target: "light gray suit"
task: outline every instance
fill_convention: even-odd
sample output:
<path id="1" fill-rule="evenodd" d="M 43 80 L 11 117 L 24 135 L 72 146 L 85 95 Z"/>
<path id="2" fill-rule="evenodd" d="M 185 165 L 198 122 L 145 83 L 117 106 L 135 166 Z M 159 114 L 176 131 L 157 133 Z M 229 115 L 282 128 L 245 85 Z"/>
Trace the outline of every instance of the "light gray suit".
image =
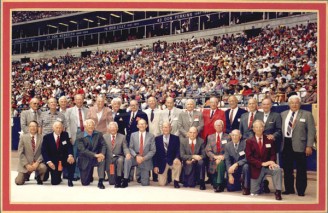
<path id="1" fill-rule="evenodd" d="M 179 115 L 182 111 L 181 109 L 174 107 L 173 107 L 171 111 L 170 118 L 171 116 L 171 121 L 169 121 L 169 111 L 168 109 L 164 109 L 162 112 L 162 114 L 160 124 L 160 129 L 162 129 L 162 126 L 163 122 L 170 122 L 171 124 L 171 134 L 173 134 L 177 136 L 179 136 L 179 127 L 178 125 Z M 161 133 L 162 135 L 162 132 Z"/>
<path id="2" fill-rule="evenodd" d="M 122 177 L 123 171 L 124 166 L 123 168 L 124 159 L 126 154 L 130 153 L 129 148 L 128 149 L 125 135 L 118 133 L 117 133 L 115 139 L 115 143 L 113 148 L 112 145 L 112 135 L 110 134 L 106 134 L 103 136 L 105 141 L 106 141 L 107 146 L 106 159 L 106 172 L 108 173 L 108 177 L 110 176 L 109 167 L 110 164 L 114 163 L 115 165 L 116 175 Z"/>
<path id="3" fill-rule="evenodd" d="M 185 138 L 187 138 L 187 134 L 189 130 L 189 128 L 193 126 L 197 128 L 199 136 L 204 127 L 204 122 L 202 113 L 196 110 L 193 110 L 192 113 L 192 118 L 190 118 L 189 113 L 188 111 L 187 111 L 180 113 L 178 122 L 180 141 L 182 137 Z"/>
<path id="4" fill-rule="evenodd" d="M 156 152 L 155 139 L 154 135 L 148 132 L 146 132 L 145 137 L 143 148 L 143 154 L 144 160 L 139 166 L 136 161 L 136 157 L 139 153 L 140 144 L 139 141 L 139 131 L 131 134 L 130 142 L 130 146 L 129 149 L 132 156 L 133 157 L 129 160 L 125 159 L 124 168 L 124 179 L 128 179 L 130 171 L 132 166 L 136 166 L 140 169 L 141 185 L 145 186 L 149 185 L 149 171 L 153 169 L 153 162 L 152 158 L 155 154 Z"/>
<path id="5" fill-rule="evenodd" d="M 250 112 L 248 112 L 243 114 L 242 113 L 240 120 L 240 124 L 239 129 L 242 135 L 242 139 L 245 140 L 254 136 L 253 127 L 248 128 L 249 122 L 248 122 L 250 114 Z M 263 120 L 263 112 L 257 111 L 256 112 L 253 118 L 253 124 L 255 120 Z"/>
<path id="6" fill-rule="evenodd" d="M 42 139 L 42 135 L 38 134 L 37 133 L 35 144 L 35 152 L 33 153 L 31 140 L 32 140 L 30 133 L 26 133 L 21 136 L 20 139 L 18 147 L 19 162 L 17 172 L 18 170 L 18 175 L 15 180 L 16 185 L 21 185 L 25 183 L 25 177 L 27 177 L 28 178 L 30 174 L 26 168 L 26 165 L 31 164 L 33 164 L 33 162 L 39 162 L 39 164 L 36 170 L 36 176 L 40 176 L 40 179 L 43 180 L 44 175 L 47 169 L 46 165 L 43 162 L 42 153 L 41 155 Z"/>
<path id="7" fill-rule="evenodd" d="M 78 109 L 75 105 L 74 107 L 67 109 L 68 121 L 67 123 L 69 124 L 68 129 L 69 136 L 71 139 L 73 144 L 75 143 L 76 137 L 76 136 L 79 132 L 78 133 L 78 128 L 80 128 L 79 123 L 79 114 Z M 82 113 L 83 120 L 84 122 L 87 118 L 88 109 L 84 107 L 82 107 L 81 111 Z"/>
<path id="8" fill-rule="evenodd" d="M 21 129 L 23 132 L 25 134 L 29 132 L 28 127 L 29 123 L 34 120 L 34 114 L 32 109 L 28 109 L 23 111 L 22 112 L 20 116 L 20 121 Z M 38 110 L 36 113 L 36 118 L 37 116 L 36 122 L 37 120 L 38 124 L 41 116 L 41 111 Z"/>
<path id="9" fill-rule="evenodd" d="M 152 109 L 151 110 L 150 108 L 143 111 L 147 114 L 148 120 L 148 122 L 149 132 L 153 134 L 155 137 L 161 134 L 160 123 L 160 122 L 162 115 L 162 110 L 157 109 L 154 109 L 154 118 L 152 122 L 151 119 L 151 113 Z"/>

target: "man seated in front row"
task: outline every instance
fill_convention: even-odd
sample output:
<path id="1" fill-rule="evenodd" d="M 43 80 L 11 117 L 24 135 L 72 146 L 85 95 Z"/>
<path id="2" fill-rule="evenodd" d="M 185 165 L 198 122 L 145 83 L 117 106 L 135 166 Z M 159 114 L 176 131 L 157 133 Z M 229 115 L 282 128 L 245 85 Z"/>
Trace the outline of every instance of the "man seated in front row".
<path id="1" fill-rule="evenodd" d="M 249 166 L 247 162 L 245 153 L 246 141 L 241 139 L 241 135 L 239 130 L 235 128 L 230 134 L 232 143 L 230 141 L 225 147 L 225 160 L 226 168 L 228 173 L 228 177 L 227 190 L 230 191 L 238 191 L 242 189 L 242 195 L 250 195 L 250 177 Z"/>
<path id="2" fill-rule="evenodd" d="M 115 122 L 110 122 L 108 125 L 108 133 L 103 136 L 105 140 L 107 145 L 106 160 L 106 171 L 109 178 L 109 180 L 112 176 L 115 177 L 115 188 L 117 188 L 121 187 L 121 183 L 123 176 L 124 162 L 124 158 L 129 159 L 131 158 L 131 155 L 128 146 L 127 148 L 126 136 L 122 134 L 118 133 L 118 124 Z"/>
<path id="3" fill-rule="evenodd" d="M 276 159 L 275 143 L 265 135 L 263 135 L 264 127 L 264 122 L 261 120 L 257 120 L 253 122 L 253 130 L 255 134 L 252 138 L 246 140 L 246 148 L 245 150 L 246 154 L 246 158 L 248 162 L 250 167 L 251 179 L 251 185 L 250 189 L 252 195 L 257 195 L 261 193 L 260 186 L 263 181 L 264 177 L 268 174 L 272 176 L 273 185 L 276 188 L 275 197 L 276 200 L 281 200 L 282 174 L 282 169 L 275 163 Z"/>
<path id="4" fill-rule="evenodd" d="M 131 134 L 130 141 L 129 149 L 132 157 L 129 159 L 125 157 L 124 168 L 124 178 L 121 187 L 123 188 L 128 187 L 128 180 L 130 172 L 132 166 L 137 166 L 140 171 L 141 183 L 142 186 L 149 186 L 149 173 L 153 168 L 153 161 L 152 159 L 156 151 L 155 140 L 154 135 L 148 132 L 146 132 L 147 124 L 146 120 L 140 118 L 138 121 L 137 128 L 140 130 Z"/>
<path id="5" fill-rule="evenodd" d="M 206 188 L 204 180 L 205 176 L 205 167 L 204 160 L 206 156 L 204 146 L 204 140 L 197 136 L 198 132 L 196 127 L 190 127 L 188 133 L 188 138 L 182 138 L 180 142 L 180 156 L 183 162 L 183 183 L 184 187 L 195 187 L 198 181 L 200 185 L 200 190 L 205 190 Z"/>
<path id="6" fill-rule="evenodd" d="M 160 135 L 155 138 L 156 152 L 153 159 L 154 165 L 154 173 L 158 175 L 158 182 L 161 187 L 167 184 L 167 180 L 168 170 L 172 168 L 172 180 L 174 180 L 174 188 L 180 188 L 179 184 L 179 180 L 181 171 L 180 150 L 180 142 L 179 137 L 172 134 L 170 134 L 171 130 L 171 124 L 168 122 L 164 122 L 162 125 L 162 129 L 163 135 Z"/>
<path id="7" fill-rule="evenodd" d="M 84 121 L 84 132 L 79 133 L 76 143 L 77 143 L 78 155 L 78 165 L 80 172 L 81 178 L 81 182 L 83 186 L 89 185 L 93 180 L 93 170 L 96 165 L 98 168 L 98 175 L 99 177 L 98 188 L 103 189 L 106 187 L 103 184 L 104 177 L 105 173 L 105 165 L 106 143 L 103 137 L 102 133 L 95 131 L 95 122 L 91 119 L 87 119 L 89 120 Z"/>

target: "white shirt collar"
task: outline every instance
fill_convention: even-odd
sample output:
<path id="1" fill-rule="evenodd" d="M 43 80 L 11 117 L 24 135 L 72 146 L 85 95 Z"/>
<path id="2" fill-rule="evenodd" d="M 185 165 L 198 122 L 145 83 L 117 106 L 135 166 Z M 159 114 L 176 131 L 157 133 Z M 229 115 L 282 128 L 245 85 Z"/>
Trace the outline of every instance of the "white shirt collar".
<path id="1" fill-rule="evenodd" d="M 198 139 L 194 139 L 193 141 L 189 139 L 188 138 L 190 146 L 193 142 L 194 146 L 196 144 L 196 140 Z"/>

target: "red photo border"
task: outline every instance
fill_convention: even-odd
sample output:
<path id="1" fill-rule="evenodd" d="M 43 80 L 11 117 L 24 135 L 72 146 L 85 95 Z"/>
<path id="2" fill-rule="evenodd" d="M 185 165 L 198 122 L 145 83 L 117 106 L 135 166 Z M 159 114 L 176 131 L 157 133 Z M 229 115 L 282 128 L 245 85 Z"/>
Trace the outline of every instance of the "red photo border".
<path id="1" fill-rule="evenodd" d="M 204 211 L 284 211 L 309 211 L 313 212 L 326 211 L 327 188 L 326 175 L 327 171 L 326 132 L 326 111 L 327 107 L 326 102 L 327 93 L 326 95 L 327 47 L 326 27 L 327 25 L 327 3 L 323 2 L 277 2 L 273 3 L 257 2 L 164 2 L 77 2 L 61 2 L 59 5 L 58 2 L 3 2 L 2 51 L 2 108 L 1 112 L 2 116 L 2 172 L 2 191 L 1 195 L 3 211 L 101 211 Z M 149 204 L 145 203 L 139 204 L 67 204 L 63 205 L 57 204 L 12 204 L 10 201 L 10 162 L 11 142 L 10 132 L 11 125 L 9 124 L 10 118 L 11 97 L 10 90 L 11 83 L 10 79 L 11 55 L 11 40 L 10 33 L 11 25 L 10 20 L 11 10 L 16 9 L 37 9 L 35 8 L 50 9 L 65 9 L 69 8 L 80 9 L 89 9 L 96 10 L 101 8 L 120 9 L 142 9 L 147 10 L 151 9 L 180 10 L 214 10 L 218 9 L 229 10 L 259 10 L 263 11 L 267 10 L 274 11 L 284 10 L 286 11 L 293 10 L 313 12 L 317 12 L 318 16 L 318 45 L 320 52 L 318 58 L 319 64 L 318 92 L 319 108 L 318 115 L 320 115 L 320 128 L 318 136 L 318 151 L 317 180 L 320 185 L 317 190 L 318 203 L 304 204 L 296 203 L 242 204 L 237 205 L 208 203 L 204 204 Z"/>

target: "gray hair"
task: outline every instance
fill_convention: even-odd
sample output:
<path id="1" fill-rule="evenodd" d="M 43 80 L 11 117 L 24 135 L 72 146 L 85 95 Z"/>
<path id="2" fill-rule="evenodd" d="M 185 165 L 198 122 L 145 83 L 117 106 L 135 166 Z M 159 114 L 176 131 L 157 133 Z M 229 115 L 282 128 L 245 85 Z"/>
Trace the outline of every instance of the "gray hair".
<path id="1" fill-rule="evenodd" d="M 90 122 L 94 124 L 92 125 L 95 125 L 95 121 L 92 119 L 88 119 L 84 121 L 83 124 L 85 126 L 89 125 L 88 124 L 89 122 L 90 124 Z"/>
<path id="2" fill-rule="evenodd" d="M 115 103 L 119 102 L 118 103 L 122 104 L 122 100 L 121 99 L 117 97 L 118 98 L 113 98 L 111 102 L 111 104 Z"/>
<path id="3" fill-rule="evenodd" d="M 301 98 L 297 95 L 293 95 L 288 98 L 288 103 L 290 103 L 292 99 L 298 99 L 299 101 L 300 102 L 301 102 Z"/>
<path id="4" fill-rule="evenodd" d="M 214 126 L 221 124 L 224 128 L 224 122 L 221 120 L 219 119 L 214 122 Z"/>
<path id="5" fill-rule="evenodd" d="M 108 129 L 111 125 L 114 125 L 118 130 L 118 126 L 117 122 L 113 121 L 109 122 L 109 124 L 107 126 Z"/>
<path id="6" fill-rule="evenodd" d="M 257 124 L 258 123 L 262 125 L 263 128 L 265 125 L 263 121 L 261 120 L 255 120 L 252 125 L 254 128 L 255 124 Z"/>

